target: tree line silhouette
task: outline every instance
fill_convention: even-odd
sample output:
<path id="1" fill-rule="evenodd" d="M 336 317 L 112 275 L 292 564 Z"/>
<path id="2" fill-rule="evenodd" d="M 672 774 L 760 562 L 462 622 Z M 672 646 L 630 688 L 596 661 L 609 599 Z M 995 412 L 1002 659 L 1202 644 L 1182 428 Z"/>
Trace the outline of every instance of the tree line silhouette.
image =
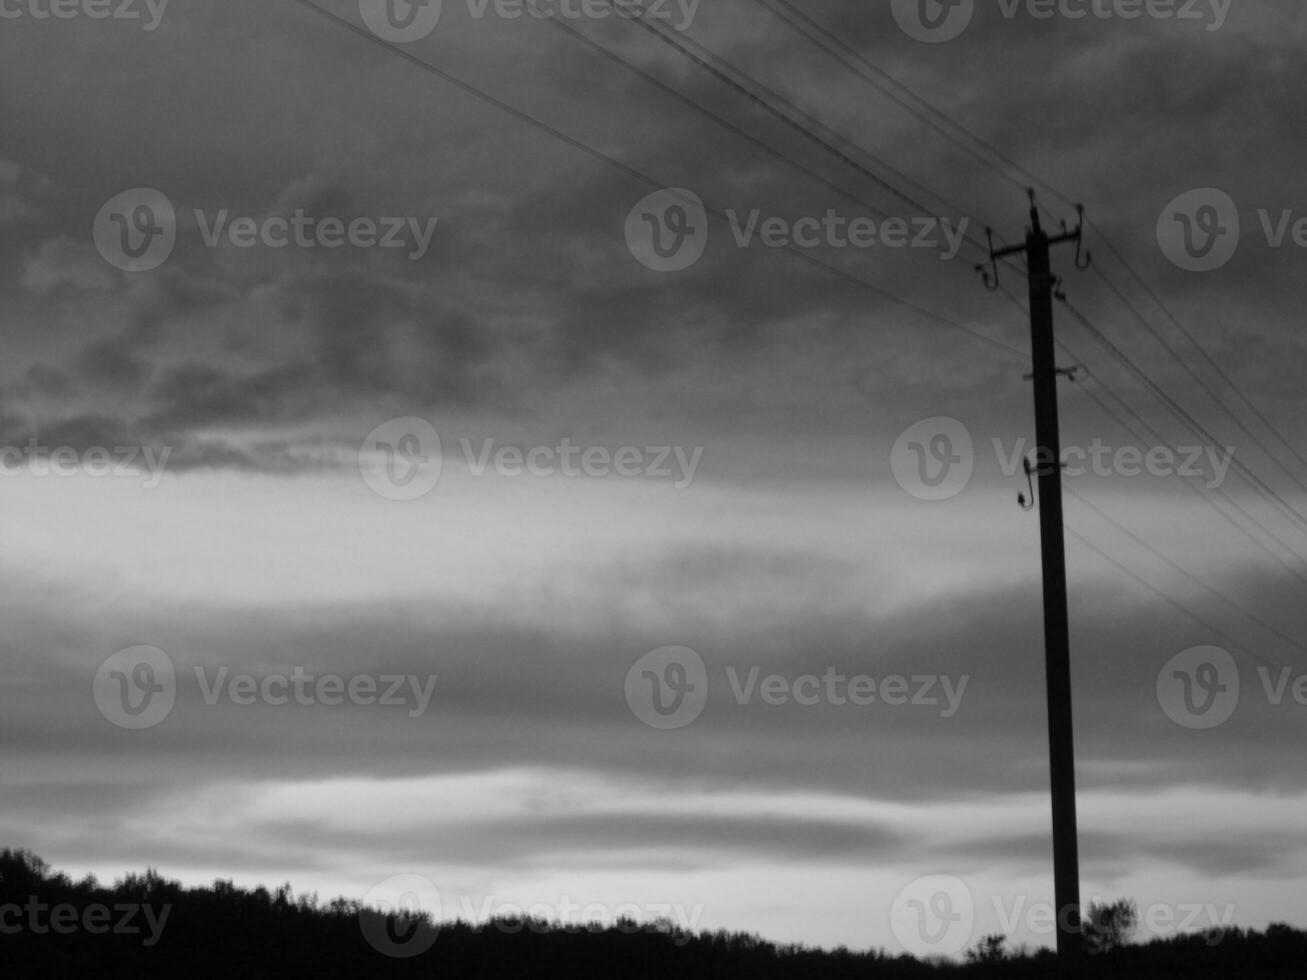
<path id="1" fill-rule="evenodd" d="M 864 978 L 969 977 L 1257 978 L 1300 978 L 1307 959 L 1307 933 L 1277 923 L 1260 932 L 1230 926 L 1215 943 L 1201 933 L 1130 945 L 1135 909 L 1126 901 L 1090 909 L 1092 953 L 1077 963 L 1059 963 L 1049 951 L 1007 951 L 1004 936 L 983 936 L 961 962 L 925 962 L 904 954 L 774 944 L 748 934 L 721 931 L 690 933 L 669 922 L 635 923 L 629 920 L 585 927 L 526 918 L 500 918 L 484 924 L 404 920 L 340 897 L 322 904 L 315 895 L 294 895 L 290 887 L 243 889 L 219 879 L 210 887 L 187 888 L 152 871 L 128 875 L 107 888 L 91 877 L 75 882 L 26 850 L 0 850 L 0 978 L 297 977 L 640 978 Z M 378 951 L 388 940 L 400 944 L 426 930 L 419 955 L 399 959 Z"/>

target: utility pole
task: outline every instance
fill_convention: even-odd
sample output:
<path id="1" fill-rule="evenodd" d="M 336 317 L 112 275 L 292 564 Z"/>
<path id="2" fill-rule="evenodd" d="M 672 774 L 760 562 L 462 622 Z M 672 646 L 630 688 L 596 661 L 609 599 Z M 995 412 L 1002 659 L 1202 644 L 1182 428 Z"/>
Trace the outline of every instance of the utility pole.
<path id="1" fill-rule="evenodd" d="M 1025 253 L 1028 271 L 1037 449 L 1034 467 L 1026 459 L 1026 475 L 1038 477 L 1043 585 L 1043 605 L 1054 871 L 1054 889 L 1057 920 L 1057 950 L 1060 957 L 1072 957 L 1083 948 L 1081 933 L 1074 746 L 1063 515 L 1061 450 L 1058 415 L 1057 385 L 1059 374 L 1074 377 L 1073 370 L 1056 367 L 1053 328 L 1053 300 L 1061 279 L 1052 275 L 1050 255 L 1052 246 L 1070 242 L 1077 244 L 1076 269 L 1088 268 L 1089 255 L 1081 251 L 1084 208 L 1080 208 L 1080 227 L 1050 237 L 1041 226 L 1034 190 L 1030 190 L 1030 221 L 1025 244 L 995 250 L 990 234 L 990 270 L 978 265 L 989 289 L 998 289 L 998 262 L 1005 257 Z"/>

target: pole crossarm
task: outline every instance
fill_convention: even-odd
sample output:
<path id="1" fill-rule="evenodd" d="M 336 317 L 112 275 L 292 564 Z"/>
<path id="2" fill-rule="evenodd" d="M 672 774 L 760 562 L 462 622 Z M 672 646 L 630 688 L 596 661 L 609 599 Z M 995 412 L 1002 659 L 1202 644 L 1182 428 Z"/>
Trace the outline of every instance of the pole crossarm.
<path id="1" fill-rule="evenodd" d="M 1019 255 L 1029 255 L 1034 236 L 1042 236 L 1043 246 L 1047 248 L 1073 241 L 1077 247 L 1075 267 L 1081 271 L 1088 269 L 1092 260 L 1092 254 L 1083 249 L 1084 205 L 1077 205 L 1078 223 L 1075 229 L 1070 231 L 1062 221 L 1062 232 L 1053 236 L 1044 235 L 1033 188 L 1029 193 L 1031 204 L 1031 223 L 1027 230 L 1028 237 L 1026 243 L 994 248 L 992 228 L 986 228 L 990 256 L 988 269 L 984 264 L 979 264 L 974 268 L 981 274 L 987 288 L 995 292 L 999 287 L 998 263 L 1004 259 Z"/>

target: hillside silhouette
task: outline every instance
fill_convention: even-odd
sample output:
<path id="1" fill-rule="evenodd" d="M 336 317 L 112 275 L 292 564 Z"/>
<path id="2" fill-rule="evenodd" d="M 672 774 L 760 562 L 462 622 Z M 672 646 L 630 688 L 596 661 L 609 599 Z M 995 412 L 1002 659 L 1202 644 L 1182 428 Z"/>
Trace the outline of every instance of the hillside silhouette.
<path id="1" fill-rule="evenodd" d="M 906 955 L 777 945 L 746 934 L 718 932 L 687 933 L 668 923 L 624 923 L 594 930 L 536 920 L 502 919 L 480 924 L 396 921 L 341 897 L 323 904 L 314 896 L 294 896 L 289 888 L 244 890 L 220 879 L 211 887 L 186 888 L 151 871 L 129 875 L 108 888 L 89 878 L 75 882 L 25 850 L 0 850 L 0 978 L 158 977 L 221 978 L 347 977 L 716 978 L 836 978 L 987 977 L 1262 978 L 1301 977 L 1307 954 L 1307 933 L 1277 923 L 1263 932 L 1231 928 L 1213 946 L 1205 936 L 1194 935 L 1117 948 L 1070 965 L 1057 963 L 1050 952 L 1008 956 L 997 939 L 978 944 L 966 964 L 925 963 Z M 376 945 L 412 937 L 425 929 L 430 945 L 419 955 L 404 959 L 380 953 Z"/>

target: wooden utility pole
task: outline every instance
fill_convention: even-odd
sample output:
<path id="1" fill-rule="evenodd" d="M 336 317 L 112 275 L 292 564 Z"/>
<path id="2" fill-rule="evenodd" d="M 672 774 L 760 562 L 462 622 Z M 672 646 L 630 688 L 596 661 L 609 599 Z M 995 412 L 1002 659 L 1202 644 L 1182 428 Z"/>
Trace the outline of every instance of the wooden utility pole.
<path id="1" fill-rule="evenodd" d="M 1058 376 L 1069 373 L 1056 367 L 1053 328 L 1053 300 L 1059 280 L 1051 272 L 1050 252 L 1053 245 L 1072 242 L 1077 244 L 1076 268 L 1088 268 L 1089 255 L 1081 251 L 1082 227 L 1050 237 L 1042 227 L 1033 189 L 1026 244 L 995 250 L 990 239 L 991 267 L 978 266 L 991 290 L 998 288 L 997 262 L 1006 257 L 1024 253 L 1028 264 L 1028 273 L 1037 449 L 1034 467 L 1027 462 L 1026 474 L 1037 476 L 1043 579 L 1043 606 L 1054 869 L 1054 889 L 1057 918 L 1057 949 L 1060 956 L 1069 957 L 1082 950 L 1072 703 L 1063 518 L 1062 471 L 1057 392 Z"/>

